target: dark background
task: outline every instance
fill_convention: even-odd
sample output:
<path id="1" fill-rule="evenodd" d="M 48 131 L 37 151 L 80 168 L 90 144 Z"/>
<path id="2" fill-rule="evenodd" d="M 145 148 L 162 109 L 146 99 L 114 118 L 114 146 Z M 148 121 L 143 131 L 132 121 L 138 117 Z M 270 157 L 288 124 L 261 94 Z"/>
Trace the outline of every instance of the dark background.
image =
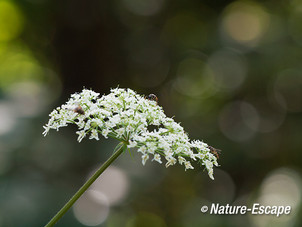
<path id="1" fill-rule="evenodd" d="M 75 127 L 68 127 L 43 138 L 42 127 L 48 120 L 48 115 L 55 107 L 64 103 L 72 93 L 81 91 L 85 87 L 106 95 L 112 87 L 128 87 L 142 94 L 156 94 L 167 115 L 175 117 L 190 135 L 190 139 L 199 139 L 222 150 L 219 161 L 220 167 L 214 169 L 215 181 L 210 180 L 204 170 L 195 164 L 195 169 L 185 172 L 182 166 L 165 167 L 157 163 L 149 162 L 142 167 L 140 155 L 134 151 L 121 157 L 101 176 L 100 180 L 55 226 L 161 227 L 238 226 L 302 226 L 301 211 L 302 85 L 302 2 L 298 0 L 263 1 L 157 0 L 71 1 L 29 0 L 1 1 L 0 9 L 0 226 L 44 226 L 83 183 L 92 171 L 103 163 L 111 154 L 117 142 L 103 139 L 97 142 L 86 140 L 79 144 L 76 140 Z M 214 203 L 251 206 L 257 202 L 263 205 L 288 205 L 292 207 L 291 214 L 278 217 L 271 215 L 212 215 L 200 213 L 201 206 Z"/>

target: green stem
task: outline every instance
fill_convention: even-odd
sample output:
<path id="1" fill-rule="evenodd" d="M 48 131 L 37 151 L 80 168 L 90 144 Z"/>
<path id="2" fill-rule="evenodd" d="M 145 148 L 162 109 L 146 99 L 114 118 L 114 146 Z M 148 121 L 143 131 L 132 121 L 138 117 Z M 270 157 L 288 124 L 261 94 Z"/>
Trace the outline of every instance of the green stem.
<path id="1" fill-rule="evenodd" d="M 66 213 L 69 209 L 81 196 L 97 178 L 103 173 L 105 169 L 109 167 L 112 162 L 126 149 L 126 145 L 124 142 L 123 145 L 119 147 L 115 153 L 95 172 L 87 181 L 73 196 L 64 206 L 48 223 L 45 227 L 51 227 Z"/>

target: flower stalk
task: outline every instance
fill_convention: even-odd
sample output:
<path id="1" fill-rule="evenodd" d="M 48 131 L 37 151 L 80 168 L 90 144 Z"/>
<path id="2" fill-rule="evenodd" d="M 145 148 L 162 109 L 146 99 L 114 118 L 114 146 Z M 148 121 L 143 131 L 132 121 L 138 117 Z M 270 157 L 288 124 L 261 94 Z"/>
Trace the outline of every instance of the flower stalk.
<path id="1" fill-rule="evenodd" d="M 127 147 L 125 143 L 121 142 L 117 147 L 117 149 L 109 159 L 92 175 L 86 182 L 73 196 L 62 208 L 48 223 L 45 227 L 50 227 L 54 226 L 54 224 L 58 222 L 58 221 L 70 208 L 81 196 L 90 186 L 110 165 Z"/>

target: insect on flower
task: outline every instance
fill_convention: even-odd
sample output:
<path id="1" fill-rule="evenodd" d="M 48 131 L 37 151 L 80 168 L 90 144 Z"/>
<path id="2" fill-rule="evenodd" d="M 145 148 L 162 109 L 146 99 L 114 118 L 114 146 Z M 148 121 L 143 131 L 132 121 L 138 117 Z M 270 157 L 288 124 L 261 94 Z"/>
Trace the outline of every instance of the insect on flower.
<path id="1" fill-rule="evenodd" d="M 84 115 L 85 113 L 85 112 L 79 104 L 77 107 L 73 109 L 74 112 L 79 114 Z"/>
<path id="2" fill-rule="evenodd" d="M 213 153 L 217 158 L 218 160 L 219 158 L 220 153 L 221 155 L 221 150 L 219 149 L 217 149 L 211 146 L 208 146 L 209 150 L 210 148 L 211 153 Z"/>
<path id="3" fill-rule="evenodd" d="M 147 99 L 154 101 L 156 101 L 158 104 L 158 99 L 156 95 L 154 94 L 149 94 L 147 97 Z"/>
<path id="4" fill-rule="evenodd" d="M 43 135 L 46 136 L 51 129 L 57 130 L 70 124 L 74 124 L 78 126 L 78 141 L 80 142 L 89 135 L 89 139 L 94 139 L 98 140 L 100 135 L 106 138 L 114 138 L 127 144 L 127 148 L 137 148 L 137 151 L 142 154 L 142 164 L 144 165 L 147 160 L 155 161 L 162 164 L 165 159 L 166 168 L 177 163 L 184 165 L 185 170 L 192 169 L 191 161 L 197 161 L 207 169 L 210 178 L 214 180 L 213 173 L 213 167 L 218 165 L 217 161 L 219 150 L 214 148 L 199 140 L 190 140 L 183 127 L 172 118 L 165 115 L 162 107 L 157 104 L 158 98 L 153 94 L 143 96 L 130 89 L 115 88 L 111 90 L 110 94 L 99 97 L 99 93 L 85 89 L 80 93 L 72 94 L 70 99 L 64 104 L 51 112 L 49 121 L 44 127 Z M 77 114 L 70 114 L 69 110 Z"/>

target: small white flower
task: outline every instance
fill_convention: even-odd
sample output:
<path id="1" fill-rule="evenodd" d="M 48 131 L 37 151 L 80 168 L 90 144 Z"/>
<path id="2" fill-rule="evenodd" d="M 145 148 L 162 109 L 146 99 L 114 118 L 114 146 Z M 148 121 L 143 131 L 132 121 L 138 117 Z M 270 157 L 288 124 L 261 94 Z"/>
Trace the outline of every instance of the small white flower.
<path id="1" fill-rule="evenodd" d="M 82 131 L 75 132 L 79 135 L 78 138 L 78 142 L 81 142 L 82 140 L 86 135 L 86 134 L 85 130 L 80 130 Z"/>
<path id="2" fill-rule="evenodd" d="M 137 151 L 142 154 L 142 162 L 144 166 L 150 155 L 154 155 L 152 160 L 162 164 L 161 155 L 167 160 L 165 166 L 168 167 L 177 163 L 184 165 L 185 169 L 194 169 L 189 160 L 197 161 L 206 168 L 211 179 L 213 179 L 213 166 L 218 166 L 217 160 L 216 156 L 212 154 L 207 144 L 198 140 L 191 141 L 181 125 L 175 122 L 174 119 L 166 116 L 162 108 L 155 101 L 149 100 L 130 89 L 115 88 L 111 90 L 110 94 L 99 97 L 99 94 L 91 90 L 85 89 L 80 93 L 72 94 L 69 100 L 64 104 L 51 112 L 49 122 L 44 127 L 43 135 L 46 136 L 51 129 L 59 130 L 59 128 L 72 124 L 77 125 L 78 129 L 77 133 L 79 143 L 88 133 L 89 139 L 99 140 L 99 134 L 106 138 L 111 137 L 124 142 L 128 148 L 138 148 Z M 84 112 L 80 114 L 73 110 L 80 106 Z M 149 130 L 149 126 L 152 126 L 153 130 Z"/>
<path id="3" fill-rule="evenodd" d="M 98 133 L 99 132 L 95 129 L 92 129 L 91 134 L 89 138 L 90 139 L 94 139 L 99 140 Z"/>
<path id="4" fill-rule="evenodd" d="M 209 169 L 211 170 L 208 170 L 208 174 L 211 179 L 214 180 L 213 173 L 213 169 Z"/>
<path id="5" fill-rule="evenodd" d="M 185 170 L 190 169 L 194 169 L 194 168 L 189 161 L 185 161 Z"/>
<path id="6" fill-rule="evenodd" d="M 128 148 L 132 148 L 137 147 L 137 142 L 132 140 L 129 140 L 129 144 L 127 146 Z"/>
<path id="7" fill-rule="evenodd" d="M 175 163 L 177 162 L 175 158 L 171 156 L 166 156 L 166 158 L 167 162 L 165 166 L 166 166 L 166 168 L 170 166 L 171 165 L 177 164 Z"/>
<path id="8" fill-rule="evenodd" d="M 211 170 L 213 167 L 213 163 L 211 161 L 207 160 L 206 161 L 205 159 L 204 164 L 207 170 Z"/>
<path id="9" fill-rule="evenodd" d="M 158 163 L 162 163 L 161 158 L 162 157 L 158 154 L 155 154 L 153 159 L 152 158 L 152 162 L 153 160 L 158 162 Z"/>
<path id="10" fill-rule="evenodd" d="M 179 163 L 180 164 L 182 165 L 185 161 L 186 163 L 186 159 L 185 159 L 181 156 L 178 157 Z"/>
<path id="11" fill-rule="evenodd" d="M 144 154 L 148 151 L 147 150 L 145 146 L 140 146 L 138 150 L 138 152 L 139 152 L 143 154 Z"/>
<path id="12" fill-rule="evenodd" d="M 104 128 L 102 131 L 102 135 L 106 138 L 108 138 L 108 134 L 111 132 L 108 128 Z"/>
<path id="13" fill-rule="evenodd" d="M 125 129 L 123 128 L 118 128 L 120 129 L 116 129 L 115 132 L 118 138 L 120 138 L 124 135 L 125 131 Z"/>
<path id="14" fill-rule="evenodd" d="M 45 136 L 47 135 L 50 129 L 51 128 L 47 125 L 42 127 L 45 129 L 44 130 L 42 134 Z"/>
<path id="15" fill-rule="evenodd" d="M 144 166 L 146 162 L 149 158 L 149 155 L 147 154 L 143 154 L 142 157 L 142 163 Z"/>

